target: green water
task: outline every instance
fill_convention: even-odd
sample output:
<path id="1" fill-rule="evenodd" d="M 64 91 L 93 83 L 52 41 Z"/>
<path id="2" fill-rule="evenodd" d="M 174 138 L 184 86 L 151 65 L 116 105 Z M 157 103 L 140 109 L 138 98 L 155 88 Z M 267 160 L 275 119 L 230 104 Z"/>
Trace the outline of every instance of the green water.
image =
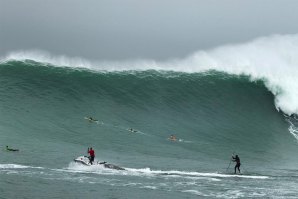
<path id="1" fill-rule="evenodd" d="M 226 198 L 237 197 L 242 198 L 293 197 L 297 195 L 298 176 L 295 170 L 298 164 L 297 149 L 297 140 L 289 131 L 289 119 L 295 124 L 295 118 L 288 118 L 276 110 L 272 93 L 267 90 L 262 81 L 252 82 L 245 76 L 235 76 L 213 71 L 189 74 L 174 72 L 161 72 L 153 71 L 97 72 L 49 66 L 40 63 L 11 61 L 0 64 L 0 137 L 1 143 L 0 174 L 1 178 L 0 197 L 5 198 L 184 198 L 213 197 Z M 124 167 L 125 171 L 105 169 L 101 166 L 88 167 L 76 164 L 72 160 L 81 155 L 86 155 L 86 151 L 89 146 L 94 147 L 97 160 L 111 163 Z M 239 176 L 232 175 L 234 163 L 228 168 L 233 151 L 241 157 L 243 175 Z M 91 123 L 84 119 L 87 115 L 99 119 L 99 123 Z M 6 145 L 12 148 L 19 148 L 20 152 L 8 152 L 4 150 Z M 175 134 L 179 141 L 173 142 L 167 139 L 171 134 Z M 136 133 L 128 132 L 129 128 L 137 129 Z"/>

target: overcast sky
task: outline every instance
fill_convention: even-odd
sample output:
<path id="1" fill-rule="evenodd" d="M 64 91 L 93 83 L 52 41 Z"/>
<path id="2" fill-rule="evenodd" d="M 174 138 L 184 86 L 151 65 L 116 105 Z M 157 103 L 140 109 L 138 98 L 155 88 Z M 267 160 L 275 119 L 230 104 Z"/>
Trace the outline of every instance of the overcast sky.
<path id="1" fill-rule="evenodd" d="M 298 11 L 298 1 L 294 0 L 176 0 L 41 0 L 0 0 L 0 57 L 11 51 L 39 49 L 47 51 L 54 55 L 65 55 L 71 57 L 76 56 L 93 60 L 153 59 L 162 60 L 173 58 L 182 58 L 198 50 L 204 50 L 227 44 L 246 42 L 255 38 L 275 34 L 298 34 Z"/>

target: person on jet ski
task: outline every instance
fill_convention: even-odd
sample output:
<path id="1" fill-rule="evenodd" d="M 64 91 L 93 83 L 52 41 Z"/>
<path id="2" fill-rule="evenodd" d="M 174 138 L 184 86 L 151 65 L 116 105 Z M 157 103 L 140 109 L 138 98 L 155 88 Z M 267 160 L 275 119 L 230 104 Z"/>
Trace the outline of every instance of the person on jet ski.
<path id="1" fill-rule="evenodd" d="M 90 164 L 92 165 L 94 161 L 95 155 L 95 153 L 93 149 L 92 148 L 91 146 L 89 149 L 88 147 L 88 152 L 90 156 L 89 155 Z"/>

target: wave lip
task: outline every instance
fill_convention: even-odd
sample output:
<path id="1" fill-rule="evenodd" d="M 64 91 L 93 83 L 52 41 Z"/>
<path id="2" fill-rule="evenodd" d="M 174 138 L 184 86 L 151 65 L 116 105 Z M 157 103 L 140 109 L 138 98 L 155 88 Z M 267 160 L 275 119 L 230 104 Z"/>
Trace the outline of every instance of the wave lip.
<path id="1" fill-rule="evenodd" d="M 250 76 L 252 82 L 260 79 L 264 80 L 266 86 L 275 96 L 275 102 L 277 110 L 281 109 L 285 113 L 289 115 L 294 114 L 298 114 L 298 82 L 296 81 L 298 77 L 298 57 L 296 56 L 298 52 L 298 35 L 273 35 L 275 36 L 260 38 L 248 43 L 235 45 L 224 46 L 208 51 L 199 51 L 183 61 L 184 65 L 190 65 L 193 71 L 211 70 L 209 69 L 226 72 L 230 74 L 240 75 L 242 74 Z"/>

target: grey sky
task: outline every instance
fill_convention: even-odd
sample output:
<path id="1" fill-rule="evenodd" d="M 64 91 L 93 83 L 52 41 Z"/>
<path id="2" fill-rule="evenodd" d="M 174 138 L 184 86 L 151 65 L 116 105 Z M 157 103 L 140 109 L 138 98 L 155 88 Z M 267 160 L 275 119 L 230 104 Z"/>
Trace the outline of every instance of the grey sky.
<path id="1" fill-rule="evenodd" d="M 146 58 L 159 60 L 184 57 L 198 50 L 207 49 L 226 44 L 244 42 L 262 36 L 268 36 L 274 34 L 294 34 L 298 33 L 297 23 L 298 19 L 298 0 L 249 0 L 245 1 L 237 0 L 119 0 L 0 0 L 0 57 L 11 51 L 39 49 L 47 51 L 55 55 L 77 56 L 88 59 L 97 60 L 114 60 Z"/>

